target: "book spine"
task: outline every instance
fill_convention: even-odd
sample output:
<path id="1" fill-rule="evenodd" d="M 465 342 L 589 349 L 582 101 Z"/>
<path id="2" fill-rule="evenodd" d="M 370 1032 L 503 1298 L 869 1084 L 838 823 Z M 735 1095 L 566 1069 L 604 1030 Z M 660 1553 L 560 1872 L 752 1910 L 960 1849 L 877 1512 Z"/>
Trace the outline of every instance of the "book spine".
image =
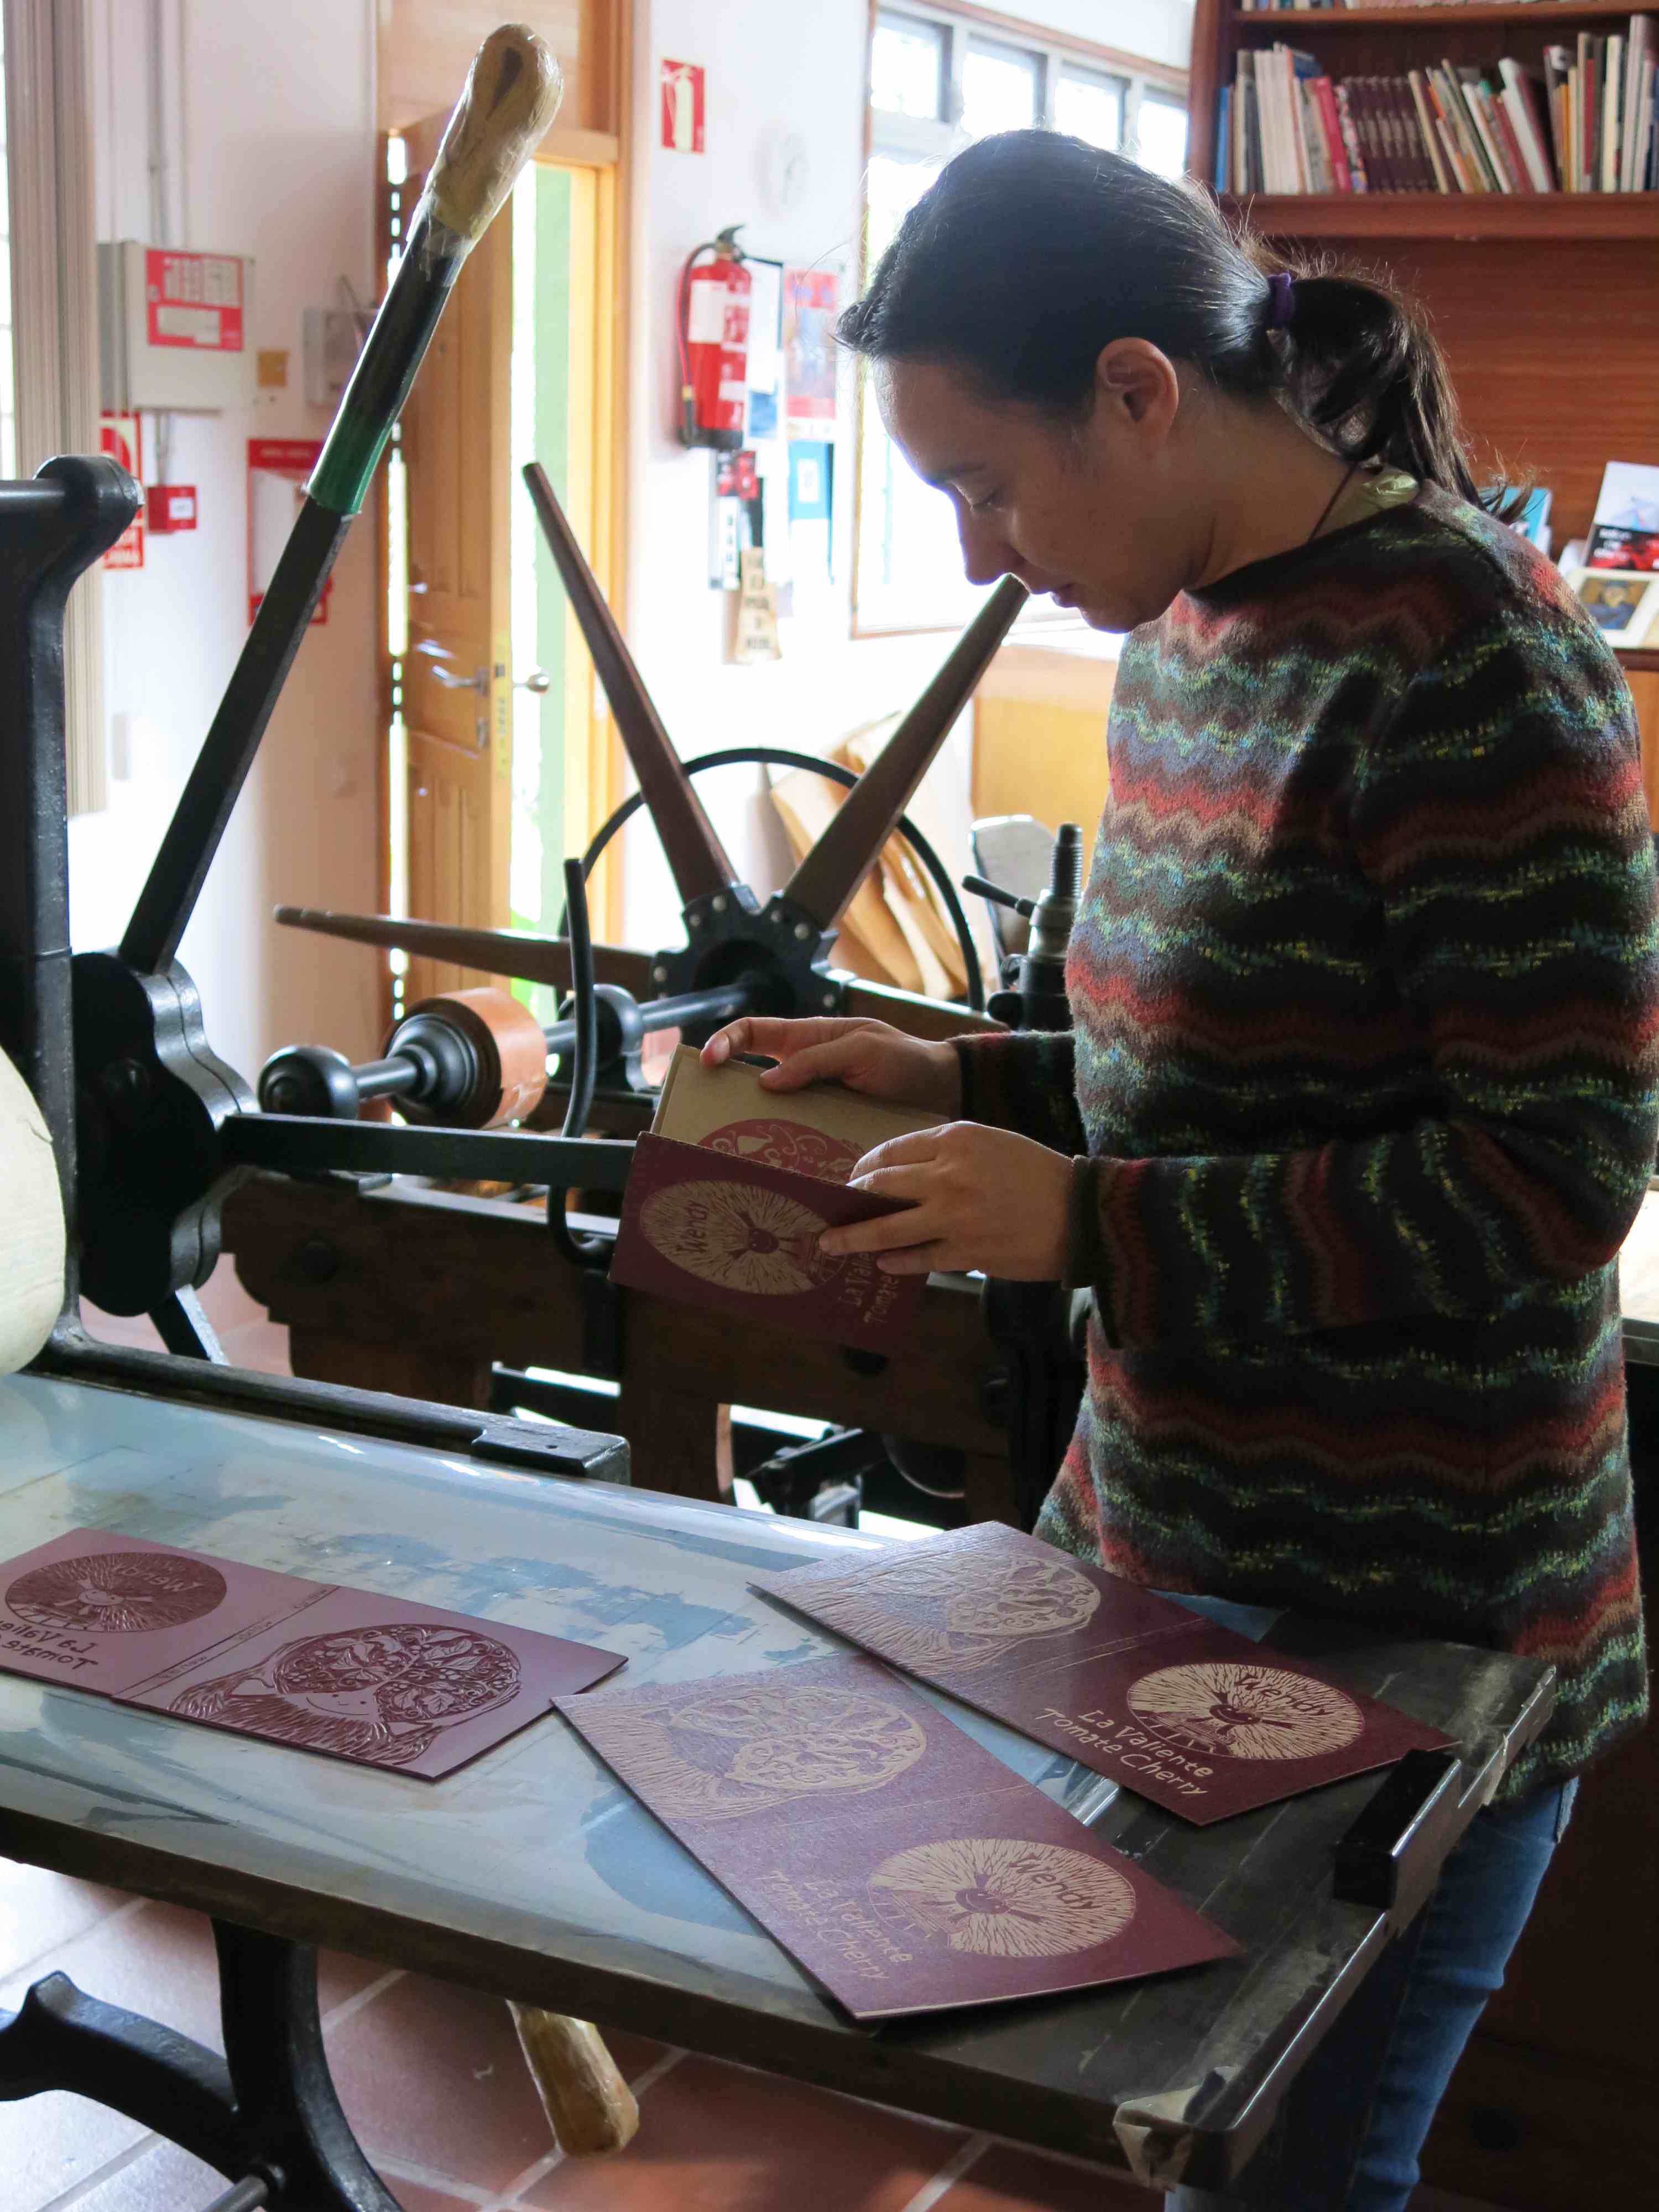
<path id="1" fill-rule="evenodd" d="M 1296 69 L 1296 51 L 1288 47 L 1283 50 L 1284 112 L 1288 143 L 1288 154 L 1295 180 L 1291 189 L 1305 195 L 1314 189 L 1310 164 L 1301 89 Z"/>
<path id="2" fill-rule="evenodd" d="M 1334 95 L 1343 141 L 1346 151 L 1353 191 L 1364 194 L 1370 190 L 1370 182 L 1353 112 L 1349 83 L 1344 81 L 1335 84 Z"/>
<path id="3" fill-rule="evenodd" d="M 1507 107 L 1500 92 L 1494 92 L 1483 85 L 1492 126 L 1507 168 L 1513 178 L 1513 189 L 1518 194 L 1529 194 L 1534 188 L 1525 158 Z"/>
<path id="4" fill-rule="evenodd" d="M 1630 22 L 1620 99 L 1622 123 L 1618 190 L 1627 192 L 1634 189 L 1636 149 L 1639 131 L 1639 90 L 1642 64 L 1650 19 L 1633 15 Z"/>
<path id="5" fill-rule="evenodd" d="M 1454 181 L 1446 166 L 1436 131 L 1435 120 L 1430 106 L 1423 70 L 1413 70 L 1408 75 L 1407 83 L 1417 116 L 1419 134 L 1433 176 L 1436 190 L 1443 194 L 1456 189 Z"/>
<path id="6" fill-rule="evenodd" d="M 1644 57 L 1638 102 L 1640 125 L 1633 190 L 1650 191 L 1657 188 L 1655 173 L 1656 146 L 1659 146 L 1659 58 L 1650 52 Z"/>
<path id="7" fill-rule="evenodd" d="M 1231 162 L 1228 127 L 1232 88 L 1224 85 L 1218 90 L 1213 184 L 1218 193 L 1226 193 L 1231 188 Z"/>
<path id="8" fill-rule="evenodd" d="M 1556 188 L 1552 152 L 1538 82 L 1518 64 L 1507 62 L 1504 65 L 1506 72 L 1513 71 L 1514 117 L 1535 188 L 1542 193 Z"/>
<path id="9" fill-rule="evenodd" d="M 1494 159 L 1487 147 L 1472 72 L 1460 75 L 1455 71 L 1451 73 L 1460 101 L 1460 123 L 1465 131 L 1465 145 L 1473 163 L 1483 179 L 1483 188 L 1492 192 L 1504 190 Z"/>
<path id="10" fill-rule="evenodd" d="M 1571 190 L 1568 149 L 1571 143 L 1567 125 L 1566 85 L 1571 60 L 1565 47 L 1549 46 L 1544 52 L 1545 93 L 1550 137 L 1550 152 L 1559 189 L 1565 192 Z"/>
<path id="11" fill-rule="evenodd" d="M 1296 105 L 1298 130 L 1297 141 L 1307 179 L 1307 190 L 1313 194 L 1326 195 L 1333 189 L 1326 171 L 1316 101 L 1308 84 L 1299 80 L 1292 80 L 1292 94 Z"/>
<path id="12" fill-rule="evenodd" d="M 1411 159 L 1414 189 L 1431 193 L 1439 189 L 1438 181 L 1420 122 L 1412 84 L 1407 76 L 1393 79 L 1393 94 Z"/>
<path id="13" fill-rule="evenodd" d="M 1354 189 L 1332 79 L 1322 76 L 1314 82 L 1333 190 L 1340 192 L 1352 192 Z"/>
<path id="14" fill-rule="evenodd" d="M 1384 125 L 1376 78 L 1368 76 L 1361 80 L 1363 129 L 1366 131 L 1368 143 L 1382 190 L 1392 192 L 1402 189 L 1393 158 L 1393 150 Z"/>
<path id="15" fill-rule="evenodd" d="M 1448 106 L 1448 96 L 1436 70 L 1431 67 L 1424 71 L 1427 93 L 1440 139 L 1443 154 L 1460 192 L 1469 193 L 1479 189 L 1464 156 L 1462 148 Z"/>
<path id="16" fill-rule="evenodd" d="M 1615 33 L 1608 38 L 1605 50 L 1601 109 L 1599 187 L 1605 193 L 1618 190 L 1620 117 L 1620 109 L 1624 73 L 1624 40 Z"/>

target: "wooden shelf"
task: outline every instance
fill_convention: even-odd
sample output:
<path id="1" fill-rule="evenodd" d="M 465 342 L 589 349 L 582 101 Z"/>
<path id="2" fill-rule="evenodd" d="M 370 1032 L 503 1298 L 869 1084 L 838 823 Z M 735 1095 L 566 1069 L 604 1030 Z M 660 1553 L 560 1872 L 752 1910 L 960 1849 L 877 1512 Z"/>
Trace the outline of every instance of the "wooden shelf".
<path id="1" fill-rule="evenodd" d="M 1240 29 L 1255 29 L 1287 17 L 1296 21 L 1303 33 L 1389 28 L 1419 31 L 1441 25 L 1462 28 L 1487 25 L 1564 24 L 1607 17 L 1626 17 L 1640 10 L 1632 0 L 1494 0 L 1494 4 L 1480 4 L 1480 0 L 1463 0 L 1463 4 L 1395 8 L 1374 7 L 1356 9 L 1233 10 L 1231 21 Z"/>
<path id="2" fill-rule="evenodd" d="M 1614 656 L 1621 668 L 1628 673 L 1633 672 L 1659 674 L 1659 647 L 1617 650 Z"/>
<path id="3" fill-rule="evenodd" d="M 1382 238 L 1479 241 L 1579 240 L 1659 242 L 1659 192 L 1632 194 L 1463 194 L 1371 192 L 1364 194 L 1222 196 L 1224 208 L 1247 217 L 1254 230 L 1270 237 Z"/>

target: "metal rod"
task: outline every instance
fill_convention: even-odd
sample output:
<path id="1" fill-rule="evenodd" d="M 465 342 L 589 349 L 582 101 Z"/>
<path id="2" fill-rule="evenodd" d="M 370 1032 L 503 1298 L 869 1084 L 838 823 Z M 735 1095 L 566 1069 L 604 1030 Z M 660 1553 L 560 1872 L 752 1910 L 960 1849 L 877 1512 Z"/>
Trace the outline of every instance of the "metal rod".
<path id="1" fill-rule="evenodd" d="M 791 877 L 784 894 L 826 930 L 834 927 L 878 856 L 1027 598 L 1025 589 L 1016 579 L 1006 576 L 980 610 L 941 667 Z"/>
<path id="2" fill-rule="evenodd" d="M 399 949 L 480 970 L 567 989 L 572 985 L 568 945 L 562 938 L 548 939 L 521 932 L 475 928 L 389 916 L 362 916 L 283 904 L 274 910 L 278 925 L 387 949 Z M 638 992 L 650 981 L 651 956 L 622 948 L 597 944 L 593 948 L 597 981 Z"/>
<path id="3" fill-rule="evenodd" d="M 174 957 L 313 611 L 462 266 L 558 103 L 560 75 L 543 41 L 518 27 L 502 27 L 481 48 L 410 224 L 404 252 L 327 434 L 306 498 L 122 939 L 119 956 L 141 973 L 161 972 Z"/>
<path id="4" fill-rule="evenodd" d="M 258 2212 L 258 2209 L 266 2206 L 270 2200 L 266 2182 L 258 2177 L 248 2177 L 217 2197 L 204 2209 L 204 2212 Z"/>
<path id="5" fill-rule="evenodd" d="M 522 471 L 550 550 L 558 568 L 649 810 L 683 905 L 736 885 L 737 873 L 686 774 L 549 481 L 539 464 L 531 463 Z"/>
<path id="6" fill-rule="evenodd" d="M 570 1143 L 554 1136 L 495 1131 L 477 1131 L 242 1112 L 228 1117 L 220 1130 L 225 1163 L 295 1176 L 337 1172 L 403 1175 L 458 1181 L 479 1180 L 619 1191 L 624 1188 L 634 1152 L 631 1142 L 590 1138 Z"/>
<path id="7" fill-rule="evenodd" d="M 396 1053 L 389 1057 L 354 1066 L 352 1072 L 361 1100 L 405 1095 L 418 1086 L 423 1071 L 411 1056 Z"/>

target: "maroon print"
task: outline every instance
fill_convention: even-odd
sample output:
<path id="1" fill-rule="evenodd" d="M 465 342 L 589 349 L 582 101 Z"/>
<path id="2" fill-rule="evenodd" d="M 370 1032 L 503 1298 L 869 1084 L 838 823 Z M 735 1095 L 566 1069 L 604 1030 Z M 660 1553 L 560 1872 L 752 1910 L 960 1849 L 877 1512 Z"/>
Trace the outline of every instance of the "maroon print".
<path id="1" fill-rule="evenodd" d="M 5 1591 L 5 1604 L 19 1620 L 38 1627 L 127 1633 L 177 1627 L 210 1613 L 224 1601 L 228 1584 L 216 1568 L 201 1559 L 168 1553 L 106 1552 L 64 1559 L 33 1569 L 14 1580 Z"/>
<path id="2" fill-rule="evenodd" d="M 1000 1524 L 983 1524 L 865 1558 L 757 1577 L 754 1586 L 898 1667 L 1200 1826 L 1382 1765 L 1416 1747 L 1443 1747 L 1449 1739 L 1391 1707 L 1356 1694 L 1185 1607 Z"/>
<path id="3" fill-rule="evenodd" d="M 737 1121 L 711 1132 L 698 1140 L 702 1146 L 738 1159 L 756 1161 L 766 1165 L 845 1185 L 860 1155 L 854 1145 L 802 1123 L 779 1120 L 755 1119 Z"/>
<path id="4" fill-rule="evenodd" d="M 175 1713 L 352 1759 L 403 1767 L 429 1752 L 441 1729 L 480 1717 L 509 1702 L 519 1692 L 521 1671 L 518 1659 L 504 1644 L 476 1631 L 392 1622 L 303 1638 L 284 1645 L 254 1668 L 228 1674 L 183 1692 L 170 1701 Z"/>
<path id="5" fill-rule="evenodd" d="M 623 1656 L 545 1634 L 175 1549 L 126 1535 L 77 1528 L 0 1566 L 0 1670 L 95 1692 L 145 1710 L 436 1780 L 545 1715 L 555 1695 L 584 1690 L 623 1665 Z"/>
<path id="6" fill-rule="evenodd" d="M 557 1700 L 559 1709 L 639 1799 L 855 2018 L 873 2020 L 1090 1987 L 1230 1956 L 1238 1946 L 1184 1901 L 1012 1773 L 908 1685 L 862 1655 L 846 1653 L 741 1677 L 629 1689 Z"/>

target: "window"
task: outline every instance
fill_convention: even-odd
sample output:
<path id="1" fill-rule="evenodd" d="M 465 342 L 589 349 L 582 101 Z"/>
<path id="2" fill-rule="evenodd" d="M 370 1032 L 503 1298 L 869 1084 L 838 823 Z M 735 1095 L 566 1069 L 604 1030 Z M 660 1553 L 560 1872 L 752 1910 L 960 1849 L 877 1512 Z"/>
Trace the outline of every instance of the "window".
<path id="1" fill-rule="evenodd" d="M 1082 52 L 1038 30 L 1000 24 L 996 31 L 921 0 L 878 9 L 871 37 L 870 156 L 866 174 L 866 268 L 873 268 L 908 211 L 955 152 L 978 137 L 1015 128 L 1053 128 L 1109 150 L 1128 152 L 1160 174 L 1180 175 L 1184 162 L 1187 121 L 1182 72 L 1115 55 Z M 948 501 L 917 480 L 890 444 L 867 397 L 860 410 L 854 628 L 862 632 L 955 626 L 967 620 L 982 596 L 963 578 L 954 518 Z"/>

